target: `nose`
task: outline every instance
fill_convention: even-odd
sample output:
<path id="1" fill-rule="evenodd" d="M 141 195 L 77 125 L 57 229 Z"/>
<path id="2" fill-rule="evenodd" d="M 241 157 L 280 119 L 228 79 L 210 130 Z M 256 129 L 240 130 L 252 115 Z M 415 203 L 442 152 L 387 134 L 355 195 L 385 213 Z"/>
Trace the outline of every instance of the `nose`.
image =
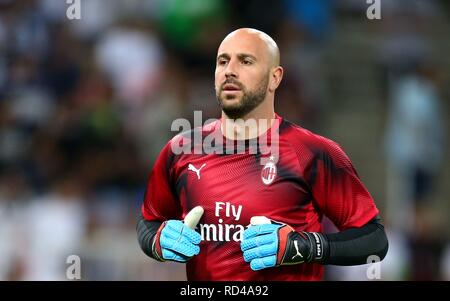
<path id="1" fill-rule="evenodd" d="M 226 78 L 228 78 L 232 77 L 236 78 L 238 77 L 238 73 L 237 73 L 235 64 L 233 60 L 230 60 L 226 67 L 225 74 Z"/>

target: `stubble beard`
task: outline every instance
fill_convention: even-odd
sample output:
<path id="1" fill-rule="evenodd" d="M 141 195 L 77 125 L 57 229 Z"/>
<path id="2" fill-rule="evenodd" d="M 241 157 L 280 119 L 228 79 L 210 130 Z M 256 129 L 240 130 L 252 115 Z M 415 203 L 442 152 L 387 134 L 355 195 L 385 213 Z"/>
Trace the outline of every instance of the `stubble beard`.
<path id="1" fill-rule="evenodd" d="M 220 106 L 222 110 L 229 118 L 233 119 L 237 119 L 242 118 L 252 111 L 262 103 L 266 97 L 268 84 L 268 76 L 265 76 L 260 82 L 256 89 L 249 91 L 239 82 L 234 80 L 228 80 L 223 84 L 220 89 L 216 94 L 217 99 Z M 231 104 L 227 104 L 225 100 L 230 100 L 238 97 L 234 95 L 223 95 L 223 86 L 228 83 L 233 84 L 239 86 L 242 93 L 241 99 L 237 102 Z"/>

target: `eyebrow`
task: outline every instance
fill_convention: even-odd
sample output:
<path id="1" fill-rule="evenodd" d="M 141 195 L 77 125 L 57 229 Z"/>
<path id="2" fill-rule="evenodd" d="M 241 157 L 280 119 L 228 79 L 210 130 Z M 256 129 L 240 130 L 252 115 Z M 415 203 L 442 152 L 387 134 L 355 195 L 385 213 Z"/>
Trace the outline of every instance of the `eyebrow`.
<path id="1" fill-rule="evenodd" d="M 230 56 L 228 54 L 224 53 L 221 54 L 217 56 L 217 60 L 222 59 L 220 58 L 230 59 Z"/>
<path id="2" fill-rule="evenodd" d="M 255 61 L 257 60 L 255 56 L 250 54 L 244 53 L 243 53 L 236 54 L 240 60 L 242 60 L 246 58 L 250 58 L 254 60 Z M 217 60 L 222 59 L 220 58 L 230 59 L 231 57 L 230 55 L 226 53 L 221 53 L 223 54 L 218 55 Z"/>

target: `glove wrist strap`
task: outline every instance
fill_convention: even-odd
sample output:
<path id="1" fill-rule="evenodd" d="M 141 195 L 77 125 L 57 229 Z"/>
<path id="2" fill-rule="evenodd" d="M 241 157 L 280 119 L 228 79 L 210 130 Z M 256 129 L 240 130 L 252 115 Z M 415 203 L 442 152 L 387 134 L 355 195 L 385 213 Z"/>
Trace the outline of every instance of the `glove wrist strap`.
<path id="1" fill-rule="evenodd" d="M 159 240 L 161 232 L 164 227 L 166 223 L 165 221 L 164 223 L 162 223 L 152 241 L 152 252 L 154 259 L 158 260 L 157 261 L 163 262 L 165 261 L 163 257 L 162 252 L 161 246 Z"/>
<path id="2" fill-rule="evenodd" d="M 308 238 L 310 245 L 311 249 L 310 255 L 307 259 L 306 262 L 313 263 L 323 263 L 326 256 L 325 255 L 328 251 L 328 244 L 327 240 L 321 233 L 315 232 L 301 232 Z"/>

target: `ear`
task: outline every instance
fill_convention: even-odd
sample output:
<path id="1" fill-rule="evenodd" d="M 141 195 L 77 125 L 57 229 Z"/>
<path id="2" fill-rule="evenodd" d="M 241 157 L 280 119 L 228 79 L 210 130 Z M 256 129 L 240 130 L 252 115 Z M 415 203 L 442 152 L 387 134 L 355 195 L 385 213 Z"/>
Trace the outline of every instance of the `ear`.
<path id="1" fill-rule="evenodd" d="M 269 84 L 268 88 L 270 92 L 275 92 L 281 82 L 283 75 L 284 70 L 283 69 L 281 66 L 277 66 L 277 67 L 272 68 L 270 72 Z"/>

